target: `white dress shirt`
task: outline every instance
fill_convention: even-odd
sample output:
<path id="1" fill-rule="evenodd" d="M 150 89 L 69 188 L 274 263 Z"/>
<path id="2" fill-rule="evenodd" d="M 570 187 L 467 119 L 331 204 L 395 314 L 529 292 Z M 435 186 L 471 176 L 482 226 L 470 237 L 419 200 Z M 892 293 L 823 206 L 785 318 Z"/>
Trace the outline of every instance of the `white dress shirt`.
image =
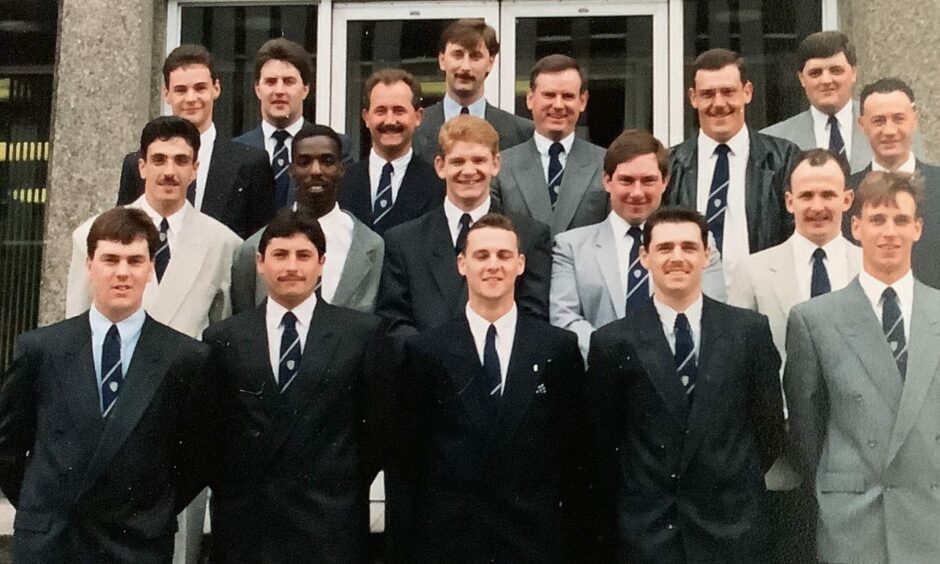
<path id="1" fill-rule="evenodd" d="M 265 148 L 269 156 L 269 160 L 273 167 L 274 152 L 277 141 L 272 135 L 279 129 L 266 121 L 262 121 L 261 124 L 264 140 Z M 291 144 L 292 146 L 292 139 L 300 130 L 303 126 L 305 117 L 301 116 L 296 121 L 284 128 L 291 136 L 285 142 L 288 159 L 290 161 L 292 153 Z"/>
<path id="2" fill-rule="evenodd" d="M 211 162 L 211 158 L 217 133 L 214 123 L 212 123 L 206 131 L 200 134 L 200 148 L 198 153 L 198 157 L 199 166 L 197 170 L 196 186 L 194 202 L 194 209 L 201 210 L 204 197 L 208 174 Z"/>
<path id="3" fill-rule="evenodd" d="M 515 303 L 508 312 L 491 324 L 496 327 L 495 348 L 499 359 L 502 385 L 500 391 L 501 396 L 505 389 L 508 368 L 515 336 L 518 313 Z M 487 332 L 491 323 L 476 313 L 468 303 L 465 309 L 469 324 L 481 365 L 484 361 L 484 351 Z"/>
<path id="4" fill-rule="evenodd" d="M 337 203 L 333 209 L 318 220 L 323 231 L 327 245 L 324 264 L 321 275 L 321 295 L 327 302 L 331 302 L 336 292 L 348 255 L 352 240 L 354 227 L 352 218 L 340 209 Z"/>
<path id="5" fill-rule="evenodd" d="M 397 196 L 403 181 L 404 176 L 413 154 L 413 150 L 410 147 L 406 154 L 391 162 L 393 170 L 391 177 L 391 183 L 392 205 L 397 201 Z M 374 207 L 383 168 L 387 161 L 378 156 L 374 148 L 370 151 L 369 158 L 370 196 L 370 201 Z"/>
<path id="6" fill-rule="evenodd" d="M 554 142 L 535 131 L 533 138 L 538 152 L 540 156 L 546 184 L 549 182 L 548 169 L 550 160 L 549 149 Z M 567 156 L 570 152 L 575 138 L 574 132 L 559 141 L 565 150 L 559 154 L 559 160 L 563 168 L 566 166 Z"/>
<path id="7" fill-rule="evenodd" d="M 700 359 L 701 321 L 703 302 L 702 294 L 687 308 L 685 312 L 678 312 L 659 300 L 655 293 L 653 296 L 653 304 L 657 311 L 667 340 L 673 355 L 675 355 L 676 338 L 675 331 L 675 322 L 679 313 L 685 313 L 688 320 L 693 339 L 693 346 L 696 359 Z"/>
<path id="8" fill-rule="evenodd" d="M 872 171 L 887 172 L 898 172 L 910 174 L 914 174 L 916 167 L 916 158 L 912 151 L 907 160 L 899 166 L 897 170 L 893 171 L 882 166 L 873 159 L 871 163 L 871 167 Z"/>
<path id="9" fill-rule="evenodd" d="M 89 323 L 91 327 L 93 359 L 96 376 L 100 402 L 100 392 L 103 379 L 102 366 L 103 344 L 111 325 L 116 325 L 120 336 L 121 350 L 122 375 L 126 377 L 139 339 L 146 316 L 143 306 L 135 312 L 118 323 L 114 323 L 108 319 L 92 304 L 89 311 Z"/>
<path id="10" fill-rule="evenodd" d="M 802 301 L 810 299 L 812 274 L 814 261 L 813 254 L 819 247 L 800 234 L 795 232 L 791 237 L 797 287 L 800 297 Z M 825 251 L 826 256 L 823 260 L 829 279 L 831 290 L 834 291 L 845 287 L 849 280 L 846 253 L 846 242 L 842 235 L 838 235 L 821 248 Z"/>
<path id="11" fill-rule="evenodd" d="M 468 213 L 471 217 L 471 225 L 489 212 L 491 204 L 491 199 L 488 195 L 483 203 L 473 210 L 466 212 L 455 205 L 446 197 L 443 206 L 449 230 L 451 234 L 452 242 L 455 246 L 460 229 L 460 219 L 464 213 Z"/>
<path id="12" fill-rule="evenodd" d="M 187 199 L 183 206 L 176 212 L 166 218 L 168 223 L 167 240 L 172 259 L 173 252 L 186 215 L 190 211 L 197 213 Z M 137 207 L 142 210 L 150 217 L 158 231 L 160 230 L 160 224 L 164 218 L 148 204 L 145 194 L 131 204 L 131 207 Z M 157 283 L 156 272 L 154 268 L 149 284 L 152 283 Z"/>
<path id="13" fill-rule="evenodd" d="M 846 160 L 851 160 L 853 125 L 853 103 L 851 100 L 843 106 L 843 108 L 834 114 L 839 125 L 839 132 L 844 142 Z M 810 112 L 812 117 L 814 134 L 816 142 L 816 147 L 829 149 L 830 134 L 829 115 L 822 112 L 813 106 L 810 106 Z"/>
<path id="14" fill-rule="evenodd" d="M 448 121 L 461 113 L 462 105 L 445 93 L 443 100 L 444 122 Z M 478 100 L 468 105 L 469 115 L 485 119 L 486 99 L 482 95 Z"/>
<path id="15" fill-rule="evenodd" d="M 266 324 L 269 352 L 269 359 L 276 382 L 279 376 L 279 365 L 281 341 L 284 330 L 282 321 L 287 309 L 270 297 L 266 301 Z M 291 310 L 297 318 L 295 327 L 299 337 L 299 345 L 302 355 L 311 323 L 313 313 L 317 303 L 316 292 Z"/>
<path id="16" fill-rule="evenodd" d="M 630 263 L 629 265 L 630 253 L 634 244 L 633 237 L 627 234 L 628 230 L 632 227 L 628 222 L 618 215 L 615 211 L 611 211 L 608 217 L 608 221 L 612 229 L 617 254 L 616 258 L 619 266 L 618 271 L 623 291 L 623 296 L 625 300 L 628 284 Z M 650 280 L 648 287 L 652 294 L 653 285 Z M 636 227 L 642 230 L 644 226 L 644 223 Z"/>
<path id="17" fill-rule="evenodd" d="M 913 298 L 914 278 L 910 269 L 904 276 L 890 286 L 895 290 L 903 321 L 905 340 L 910 343 L 911 322 L 913 307 Z M 867 273 L 863 268 L 859 274 L 859 282 L 865 294 L 872 306 L 880 325 L 882 323 L 883 313 L 883 305 L 882 294 L 888 286 Z"/>
<path id="18" fill-rule="evenodd" d="M 734 280 L 736 271 L 750 254 L 748 224 L 746 213 L 746 171 L 749 154 L 749 132 L 747 127 L 743 127 L 740 131 L 726 143 L 729 148 L 729 184 L 727 192 L 727 203 L 724 219 L 724 231 L 722 255 L 722 266 L 726 281 Z M 698 140 L 697 210 L 704 215 L 707 214 L 708 200 L 717 157 L 715 150 L 719 144 L 700 130 Z"/>

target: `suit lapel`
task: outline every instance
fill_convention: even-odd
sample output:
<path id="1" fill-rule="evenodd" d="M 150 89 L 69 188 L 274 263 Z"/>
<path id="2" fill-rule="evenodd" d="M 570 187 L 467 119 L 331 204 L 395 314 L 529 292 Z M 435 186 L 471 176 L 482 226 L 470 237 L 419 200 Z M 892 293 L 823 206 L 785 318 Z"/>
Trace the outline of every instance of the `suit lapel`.
<path id="1" fill-rule="evenodd" d="M 148 293 L 147 310 L 154 318 L 162 323 L 169 325 L 195 284 L 206 260 L 209 248 L 200 231 L 198 211 L 191 207 L 187 211 L 178 237 L 174 246 L 171 250 L 171 257 L 162 281 L 158 284 L 152 283 L 153 289 L 152 293 Z"/>
<path id="2" fill-rule="evenodd" d="M 519 167 L 513 170 L 513 174 L 531 217 L 548 225 L 552 222 L 552 211 L 545 175 L 540 156 L 533 138 L 523 144 L 525 154 Z"/>
<path id="3" fill-rule="evenodd" d="M 540 371 L 546 370 L 547 366 L 539 367 L 540 351 L 540 343 L 537 337 L 538 329 L 525 315 L 519 315 L 507 372 L 506 382 L 502 397 L 499 402 L 498 435 L 501 442 L 510 441 L 520 423 L 527 417 L 529 405 L 540 382 Z"/>
<path id="4" fill-rule="evenodd" d="M 697 134 L 691 138 L 677 146 L 673 150 L 673 157 L 679 166 L 671 166 L 673 176 L 667 189 L 675 194 L 669 194 L 669 202 L 676 205 L 697 209 L 698 154 L 697 139 Z"/>
<path id="5" fill-rule="evenodd" d="M 635 314 L 635 326 L 638 338 L 643 345 L 637 348 L 636 353 L 646 370 L 646 374 L 664 402 L 667 408 L 681 427 L 686 428 L 688 424 L 689 412 L 689 405 L 686 394 L 677 376 L 674 356 L 666 339 L 659 316 L 651 300 Z"/>
<path id="6" fill-rule="evenodd" d="M 605 283 L 608 295 L 618 319 L 624 317 L 626 304 L 626 291 L 623 287 L 618 269 L 620 262 L 616 258 L 617 249 L 610 223 L 606 221 L 597 224 L 594 245 L 596 249 L 594 259 Z"/>
<path id="7" fill-rule="evenodd" d="M 793 255 L 792 238 L 788 240 L 774 249 L 774 255 L 770 263 L 769 269 L 770 275 L 768 279 L 773 289 L 773 293 L 777 301 L 780 317 L 785 319 L 791 308 L 801 301 L 796 282 L 783 284 L 773 282 L 778 280 L 796 281 L 795 265 Z"/>
<path id="8" fill-rule="evenodd" d="M 580 204 L 585 193 L 589 188 L 589 182 L 591 178 L 590 169 L 595 163 L 591 163 L 586 154 L 585 143 L 575 138 L 571 151 L 566 160 L 565 168 L 556 204 L 551 216 L 552 233 L 558 233 L 566 231 Z M 544 192 L 547 193 L 547 186 Z"/>
<path id="9" fill-rule="evenodd" d="M 103 424 L 93 356 L 90 324 L 87 313 L 70 321 L 69 341 L 55 360 L 58 368 L 55 372 L 58 377 L 71 413 L 74 424 L 79 428 L 89 427 L 95 431 L 88 437 L 90 444 L 96 438 Z"/>
<path id="10" fill-rule="evenodd" d="M 757 132 L 749 130 L 750 141 L 749 156 L 746 169 L 745 188 L 745 206 L 748 228 L 748 235 L 751 252 L 760 247 L 761 243 L 760 230 L 764 195 L 769 194 L 772 190 L 774 171 L 766 169 L 765 162 L 769 153 L 764 145 L 757 136 Z"/>
<path id="11" fill-rule="evenodd" d="M 810 109 L 798 114 L 798 122 L 793 130 L 794 135 L 793 142 L 800 147 L 816 147 L 816 141 L 814 131 L 814 125 Z"/>
<path id="12" fill-rule="evenodd" d="M 243 381 L 237 383 L 239 390 L 261 397 L 263 408 L 269 418 L 275 418 L 278 412 L 279 400 L 278 386 L 269 360 L 268 337 L 266 322 L 267 300 L 259 306 L 253 309 L 245 320 L 239 339 L 241 349 L 245 352 L 240 356 L 247 363 L 255 363 L 249 366 L 245 366 L 246 370 L 238 372 L 249 376 Z"/>
<path id="13" fill-rule="evenodd" d="M 454 360 L 447 372 L 452 381 L 453 390 L 464 407 L 473 425 L 488 437 L 491 429 L 496 407 L 490 402 L 483 371 L 466 316 L 461 314 L 455 318 L 451 325 L 453 339 L 450 345 L 449 353 Z"/>
<path id="14" fill-rule="evenodd" d="M 231 195 L 226 193 L 226 188 L 233 185 L 231 180 L 236 175 L 237 163 L 227 158 L 229 154 L 224 146 L 225 142 L 222 138 L 217 136 L 209 162 L 200 164 L 209 167 L 206 182 L 201 211 L 208 214 L 212 212 L 213 217 L 222 213 Z"/>
<path id="15" fill-rule="evenodd" d="M 427 243 L 430 248 L 427 256 L 428 266 L 445 304 L 456 304 L 461 307 L 466 303 L 465 283 L 462 277 L 457 273 L 456 256 L 443 208 L 439 208 L 436 212 L 428 217 L 426 227 Z"/>
<path id="16" fill-rule="evenodd" d="M 370 266 L 376 262 L 376 250 L 367 248 L 363 237 L 365 225 L 351 215 L 353 223 L 352 240 L 340 277 L 339 283 L 333 298 L 332 302 L 338 304 L 345 304 L 358 289 L 364 281 Z"/>

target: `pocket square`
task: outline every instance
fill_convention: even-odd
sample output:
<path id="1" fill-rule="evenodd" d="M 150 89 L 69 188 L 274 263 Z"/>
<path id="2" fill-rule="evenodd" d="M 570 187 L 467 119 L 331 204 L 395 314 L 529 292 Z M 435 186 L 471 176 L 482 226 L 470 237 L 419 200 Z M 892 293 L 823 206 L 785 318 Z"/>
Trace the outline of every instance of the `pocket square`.
<path id="1" fill-rule="evenodd" d="M 546 388 L 544 384 L 545 383 L 540 383 L 536 389 L 535 393 L 536 395 L 541 394 L 546 394 L 547 392 Z"/>

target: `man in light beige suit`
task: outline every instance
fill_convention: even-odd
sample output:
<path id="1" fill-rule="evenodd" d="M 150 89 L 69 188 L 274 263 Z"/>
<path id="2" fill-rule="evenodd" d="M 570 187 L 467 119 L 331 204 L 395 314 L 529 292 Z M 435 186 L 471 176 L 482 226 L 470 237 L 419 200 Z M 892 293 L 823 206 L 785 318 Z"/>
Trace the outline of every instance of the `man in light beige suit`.
<path id="1" fill-rule="evenodd" d="M 147 124 L 142 131 L 139 164 L 140 173 L 145 182 L 144 195 L 130 205 L 146 212 L 160 232 L 161 245 L 154 259 L 154 274 L 144 290 L 143 303 L 145 311 L 156 320 L 193 338 L 200 338 L 207 325 L 231 315 L 230 277 L 233 255 L 242 240 L 221 223 L 195 209 L 186 199 L 187 187 L 195 180 L 200 139 L 196 126 L 183 118 L 172 116 L 157 118 Z M 66 316 L 71 317 L 88 309 L 91 303 L 90 289 L 84 265 L 87 247 L 85 240 L 95 218 L 91 218 L 73 232 L 73 254 L 69 272 L 66 308 Z M 175 539 L 174 562 L 190 564 L 197 561 L 205 513 L 206 496 L 204 492 L 180 515 L 179 532 Z"/>

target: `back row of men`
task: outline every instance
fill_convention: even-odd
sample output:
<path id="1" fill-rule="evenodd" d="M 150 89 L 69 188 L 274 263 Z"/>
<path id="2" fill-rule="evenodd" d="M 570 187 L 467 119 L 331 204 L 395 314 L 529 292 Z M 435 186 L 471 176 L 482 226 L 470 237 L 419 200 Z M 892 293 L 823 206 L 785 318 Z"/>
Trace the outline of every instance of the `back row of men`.
<path id="1" fill-rule="evenodd" d="M 367 84 L 363 116 L 372 133 L 370 160 L 343 170 L 342 139 L 329 128 L 297 122 L 293 135 L 262 125 L 257 136 L 271 151 L 275 183 L 298 211 L 244 225 L 245 243 L 209 215 L 206 202 L 222 198 L 222 221 L 264 208 L 247 198 L 250 151 L 228 168 L 234 192 L 220 197 L 210 192 L 216 149 L 200 188 L 205 136 L 217 87 L 206 52 L 187 47 L 170 54 L 165 71 L 168 100 L 180 116 L 210 113 L 206 131 L 192 119 L 160 118 L 145 126 L 135 167 L 144 191 L 132 204 L 146 215 L 110 211 L 75 231 L 68 297 L 69 321 L 22 337 L 0 401 L 1 486 L 18 508 L 16 548 L 24 562 L 75 553 L 79 561 L 144 554 L 162 560 L 172 535 L 166 523 L 207 481 L 213 485 L 219 561 L 359 561 L 366 485 L 380 465 L 389 471 L 389 529 L 407 561 L 551 561 L 609 546 L 621 560 L 751 562 L 768 558 L 850 561 L 920 561 L 932 552 L 940 511 L 936 490 L 936 417 L 923 404 L 936 401 L 935 292 L 912 281 L 910 263 L 920 279 L 936 270 L 937 197 L 903 176 L 875 174 L 861 186 L 849 232 L 863 244 L 861 252 L 839 234 L 852 200 L 847 163 L 858 150 L 841 143 L 842 121 L 827 122 L 830 149 L 801 153 L 788 142 L 747 129 L 743 113 L 751 91 L 743 61 L 730 51 L 711 50 L 697 58 L 690 98 L 700 115 L 700 135 L 669 152 L 646 131 L 626 131 L 605 150 L 574 138 L 575 123 L 588 102 L 584 74 L 575 60 L 555 54 L 535 64 L 527 100 L 536 124 L 530 139 L 500 153 L 505 136 L 483 101 L 485 121 L 444 100 L 430 167 L 411 146 L 422 117 L 416 81 L 403 71 L 378 71 Z M 864 88 L 860 123 L 871 140 L 875 168 L 907 171 L 916 116 L 909 87 L 887 79 Z M 440 51 L 452 100 L 482 101 L 482 82 L 496 54 L 485 26 L 457 21 Z M 298 67 L 276 53 L 292 44 L 276 39 L 260 51 L 256 75 L 262 110 L 289 125 L 292 104 L 309 89 Z M 835 78 L 854 73 L 854 55 L 840 34 L 808 37 L 801 79 L 824 102 L 845 84 Z M 778 353 L 792 346 L 786 379 L 794 447 L 785 458 Z M 376 318 L 334 306 L 371 310 L 377 299 L 383 334 L 412 338 L 388 351 Z M 149 321 L 153 319 L 213 345 L 211 362 L 205 350 Z M 793 304 L 849 285 L 846 289 L 796 308 L 787 343 L 784 322 Z M 139 384 L 138 363 L 174 385 Z M 768 320 L 701 296 L 706 294 L 757 310 Z M 212 406 L 209 424 L 188 426 L 186 420 Z M 666 210 L 652 215 L 663 200 L 701 212 Z M 407 184 L 414 168 L 424 166 L 427 182 Z M 231 305 L 245 312 L 204 332 L 210 323 L 228 316 Z M 845 311 L 859 314 L 844 328 L 833 321 Z M 141 488 L 134 506 L 116 492 Z M 137 343 L 146 343 L 148 363 L 135 361 Z M 173 76 L 203 73 L 177 89 Z M 383 376 L 399 351 L 404 368 Z M 149 451 L 162 472 L 178 469 L 154 480 Z M 211 429 L 210 449 L 194 429 Z M 589 361 L 589 384 L 582 385 L 583 357 Z M 56 388 L 63 374 L 79 389 Z M 930 187 L 934 169 L 917 164 Z M 187 49 L 199 60 L 176 65 Z M 322 495 L 339 505 L 326 514 Z M 578 338 L 536 319 L 546 317 Z"/>

